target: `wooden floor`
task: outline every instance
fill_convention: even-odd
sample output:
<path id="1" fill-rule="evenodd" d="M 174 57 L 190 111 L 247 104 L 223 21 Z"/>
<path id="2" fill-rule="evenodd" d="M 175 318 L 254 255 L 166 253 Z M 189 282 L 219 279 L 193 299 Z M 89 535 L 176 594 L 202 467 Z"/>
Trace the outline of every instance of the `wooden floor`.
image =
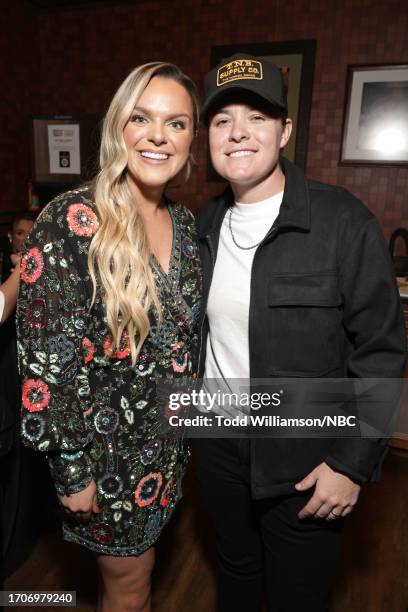
<path id="1" fill-rule="evenodd" d="M 349 518 L 344 537 L 343 547 L 331 612 L 406 612 L 408 608 L 408 452 L 392 450 L 384 463 L 382 483 L 365 486 L 356 511 Z M 163 534 L 158 547 L 153 586 L 153 612 L 212 612 L 215 608 L 215 585 L 212 564 L 213 558 L 212 537 L 206 518 L 203 513 L 193 477 L 189 474 L 186 484 L 186 493 L 171 524 Z M 77 609 L 84 612 L 95 610 L 96 590 L 96 577 L 92 555 L 75 545 L 62 542 L 59 534 L 53 533 L 41 538 L 30 558 L 7 580 L 5 589 L 20 589 L 77 590 Z M 37 608 L 23 607 L 20 612 Z"/>

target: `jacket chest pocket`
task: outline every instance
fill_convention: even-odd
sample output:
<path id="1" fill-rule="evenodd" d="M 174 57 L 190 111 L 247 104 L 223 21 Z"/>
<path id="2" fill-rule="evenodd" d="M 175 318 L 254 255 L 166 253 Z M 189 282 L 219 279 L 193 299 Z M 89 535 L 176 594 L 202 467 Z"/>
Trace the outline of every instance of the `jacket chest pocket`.
<path id="1" fill-rule="evenodd" d="M 274 276 L 270 278 L 267 291 L 268 325 L 268 340 L 270 344 L 271 365 L 270 374 L 280 376 L 322 376 L 339 369 L 341 364 L 340 341 L 342 318 L 342 300 L 335 273 L 315 273 L 307 274 Z"/>

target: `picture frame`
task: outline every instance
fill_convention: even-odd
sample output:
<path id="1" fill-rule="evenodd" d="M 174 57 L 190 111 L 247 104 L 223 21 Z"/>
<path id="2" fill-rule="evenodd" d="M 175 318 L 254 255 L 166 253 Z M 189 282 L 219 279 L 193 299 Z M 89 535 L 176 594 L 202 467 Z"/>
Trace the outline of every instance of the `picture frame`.
<path id="1" fill-rule="evenodd" d="M 339 164 L 344 165 L 368 165 L 399 166 L 408 164 L 408 63 L 402 64 L 372 65 L 353 65 L 348 67 L 346 96 L 342 132 L 342 143 Z"/>
<path id="2" fill-rule="evenodd" d="M 32 179 L 35 185 L 60 185 L 73 186 L 90 179 L 96 174 L 98 167 L 98 156 L 100 141 L 101 116 L 94 114 L 85 114 L 83 115 L 40 115 L 31 117 L 31 147 Z"/>
<path id="3" fill-rule="evenodd" d="M 293 126 L 291 138 L 283 154 L 291 161 L 304 170 L 306 162 L 310 114 L 316 49 L 316 40 L 297 40 L 291 41 L 234 44 L 230 45 L 219 45 L 211 47 L 210 69 L 215 66 L 223 59 L 237 53 L 246 53 L 267 58 L 283 70 L 284 79 L 287 87 L 288 107 L 288 115 L 293 121 Z M 208 180 L 219 180 L 219 177 L 209 162 Z"/>

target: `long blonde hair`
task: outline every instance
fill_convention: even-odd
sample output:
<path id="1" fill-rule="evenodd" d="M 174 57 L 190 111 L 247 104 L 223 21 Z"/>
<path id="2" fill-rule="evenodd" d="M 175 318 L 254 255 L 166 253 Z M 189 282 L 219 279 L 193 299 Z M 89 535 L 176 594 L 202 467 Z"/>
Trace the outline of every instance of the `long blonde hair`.
<path id="1" fill-rule="evenodd" d="M 161 310 L 150 265 L 150 250 L 144 224 L 127 182 L 128 151 L 122 134 L 138 100 L 153 77 L 158 76 L 175 80 L 184 87 L 190 96 L 193 108 L 194 130 L 197 126 L 199 115 L 198 95 L 194 83 L 175 65 L 162 62 L 152 62 L 135 68 L 122 83 L 113 98 L 104 120 L 100 148 L 100 171 L 94 182 L 94 199 L 99 219 L 99 227 L 91 242 L 88 257 L 88 265 L 93 287 L 92 305 L 96 296 L 98 274 L 106 310 L 107 321 L 113 338 L 109 344 L 111 354 L 119 350 L 124 341 L 130 348 L 133 366 L 150 329 L 149 310 L 153 310 L 159 325 L 161 318 Z M 190 173 L 191 157 L 182 172 L 186 181 Z"/>

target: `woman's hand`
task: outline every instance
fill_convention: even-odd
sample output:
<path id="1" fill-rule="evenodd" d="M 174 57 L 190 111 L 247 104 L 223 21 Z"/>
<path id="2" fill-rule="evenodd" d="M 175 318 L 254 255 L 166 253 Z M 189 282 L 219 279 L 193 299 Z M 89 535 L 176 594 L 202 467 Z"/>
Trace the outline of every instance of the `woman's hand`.
<path id="1" fill-rule="evenodd" d="M 10 259 L 14 267 L 13 270 L 14 271 L 16 266 L 19 268 L 21 256 L 21 253 L 14 253 L 10 254 Z"/>
<path id="2" fill-rule="evenodd" d="M 58 496 L 61 505 L 66 512 L 80 522 L 88 522 L 92 513 L 99 513 L 100 511 L 97 502 L 97 491 L 95 482 L 93 479 L 90 484 L 83 490 L 69 496 Z"/>
<path id="3" fill-rule="evenodd" d="M 315 487 L 314 493 L 307 503 L 298 514 L 299 518 L 308 518 L 313 516 L 317 518 L 332 520 L 341 517 L 347 516 L 353 509 L 358 499 L 361 487 L 345 475 L 335 471 L 324 462 L 318 466 L 301 481 L 295 485 L 298 491 L 304 491 L 309 489 Z"/>

